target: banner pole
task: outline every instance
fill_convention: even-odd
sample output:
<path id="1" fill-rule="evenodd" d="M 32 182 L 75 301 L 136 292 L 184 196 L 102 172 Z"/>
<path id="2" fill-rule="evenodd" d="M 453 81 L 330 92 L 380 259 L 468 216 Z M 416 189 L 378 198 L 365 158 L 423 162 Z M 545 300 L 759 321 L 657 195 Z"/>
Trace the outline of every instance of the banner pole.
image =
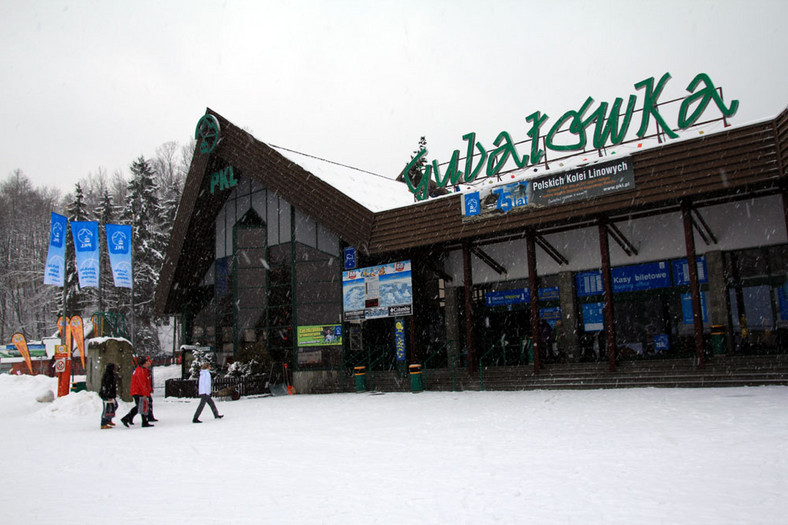
<path id="1" fill-rule="evenodd" d="M 132 351 L 136 354 L 135 335 L 135 314 L 134 291 L 135 272 L 134 269 L 134 252 L 133 225 L 132 225 L 130 245 L 130 251 L 132 275 L 131 280 L 131 335 Z"/>
<path id="2" fill-rule="evenodd" d="M 106 236 L 106 229 L 104 226 L 104 235 L 102 236 L 102 230 L 103 224 L 99 221 L 99 233 L 98 237 L 99 257 L 98 286 L 99 318 L 95 320 L 100 326 L 102 324 L 101 317 L 103 317 L 102 273 L 101 254 L 102 256 L 102 237 Z M 103 333 L 96 333 L 97 326 L 93 326 L 93 335 L 103 336 Z"/>

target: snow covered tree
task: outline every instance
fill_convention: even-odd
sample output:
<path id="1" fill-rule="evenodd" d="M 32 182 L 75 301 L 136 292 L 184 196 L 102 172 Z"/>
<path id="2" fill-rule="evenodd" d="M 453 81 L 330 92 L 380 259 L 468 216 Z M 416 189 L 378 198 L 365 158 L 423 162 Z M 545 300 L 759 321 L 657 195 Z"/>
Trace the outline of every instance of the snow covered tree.
<path id="1" fill-rule="evenodd" d="M 199 379 L 200 371 L 203 363 L 208 362 L 214 371 L 216 368 L 216 358 L 215 353 L 211 351 L 209 347 L 192 347 L 193 359 L 190 369 L 190 379 Z"/>
<path id="2" fill-rule="evenodd" d="M 167 238 L 162 232 L 163 220 L 159 197 L 159 190 L 151 163 L 141 156 L 130 167 L 132 177 L 127 186 L 126 203 L 122 216 L 122 223 L 132 225 L 132 243 L 134 294 L 134 314 L 133 324 L 135 328 L 134 341 L 138 353 L 155 354 L 161 351 L 156 326 L 158 320 L 154 317 L 153 306 L 154 296 L 164 258 Z"/>
<path id="3" fill-rule="evenodd" d="M 90 290 L 82 290 L 79 285 L 73 238 L 70 227 L 66 239 L 65 297 L 61 298 L 59 311 L 61 316 L 63 311 L 62 304 L 65 299 L 65 311 L 67 316 L 79 315 L 85 318 L 94 313 L 88 311 L 96 299 L 96 294 Z M 81 184 L 77 182 L 73 197 L 67 208 L 67 217 L 70 223 L 74 221 L 85 221 L 90 220 L 89 214 L 85 204 L 84 195 Z"/>
<path id="4" fill-rule="evenodd" d="M 120 289 L 115 287 L 106 243 L 105 224 L 116 224 L 115 207 L 109 192 L 105 189 L 104 194 L 99 204 L 94 213 L 95 218 L 99 223 L 101 243 L 100 280 L 101 285 L 98 310 L 104 312 L 114 312 L 121 313 L 123 310 L 123 305 L 130 303 L 130 297 L 129 293 L 124 293 L 126 289 Z"/>
<path id="5" fill-rule="evenodd" d="M 57 304 L 55 297 L 61 295 L 62 289 L 43 285 L 44 263 L 49 243 L 49 213 L 43 211 L 53 209 L 60 196 L 57 190 L 38 189 L 33 187 L 28 177 L 20 170 L 16 170 L 4 181 L 0 182 L 0 340 L 7 341 L 14 332 L 20 331 L 30 338 L 37 338 L 52 333 L 56 319 L 53 314 Z"/>

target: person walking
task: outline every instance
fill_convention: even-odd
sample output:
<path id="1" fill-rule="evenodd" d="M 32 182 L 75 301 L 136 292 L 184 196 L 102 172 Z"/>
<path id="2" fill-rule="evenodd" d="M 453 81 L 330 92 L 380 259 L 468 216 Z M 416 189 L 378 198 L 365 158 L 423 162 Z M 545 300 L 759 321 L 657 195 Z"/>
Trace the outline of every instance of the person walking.
<path id="1" fill-rule="evenodd" d="M 210 371 L 210 365 L 208 362 L 204 362 L 201 367 L 198 383 L 198 393 L 200 398 L 200 402 L 193 418 L 193 423 L 203 423 L 198 419 L 206 403 L 209 405 L 216 420 L 225 417 L 219 413 L 211 396 L 212 390 L 212 381 Z"/>
<path id="2" fill-rule="evenodd" d="M 135 403 L 127 415 L 121 418 L 121 422 L 127 427 L 134 424 L 133 419 L 139 412 L 142 418 L 142 427 L 153 427 L 148 418 L 149 410 L 149 403 L 151 391 L 150 368 L 152 364 L 150 357 L 146 357 L 143 365 L 136 368 L 132 376 L 130 389 L 130 393 L 134 399 Z"/>
<path id="3" fill-rule="evenodd" d="M 106 367 L 102 379 L 99 393 L 99 397 L 103 400 L 103 408 L 101 418 L 101 429 L 108 429 L 115 426 L 112 420 L 114 418 L 118 405 L 116 400 L 117 390 L 117 385 L 115 373 L 115 363 L 109 363 Z"/>

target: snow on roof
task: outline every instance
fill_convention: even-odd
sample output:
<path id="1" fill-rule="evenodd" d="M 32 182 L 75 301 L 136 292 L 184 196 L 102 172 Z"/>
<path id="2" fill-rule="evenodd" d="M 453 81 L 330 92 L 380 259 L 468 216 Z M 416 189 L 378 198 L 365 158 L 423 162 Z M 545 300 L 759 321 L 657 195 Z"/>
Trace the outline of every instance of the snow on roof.
<path id="1" fill-rule="evenodd" d="M 373 212 L 377 212 L 406 206 L 414 203 L 414 197 L 408 189 L 407 185 L 396 180 L 330 161 L 277 146 L 270 146 L 279 153 Z"/>

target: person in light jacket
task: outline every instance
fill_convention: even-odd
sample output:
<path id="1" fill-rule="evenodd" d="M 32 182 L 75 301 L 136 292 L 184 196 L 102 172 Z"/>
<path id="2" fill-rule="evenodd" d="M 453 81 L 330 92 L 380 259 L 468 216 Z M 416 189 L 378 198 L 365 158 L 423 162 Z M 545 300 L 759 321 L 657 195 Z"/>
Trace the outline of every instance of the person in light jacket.
<path id="1" fill-rule="evenodd" d="M 210 367 L 209 362 L 204 362 L 201 367 L 198 384 L 198 393 L 200 398 L 200 402 L 193 418 L 193 423 L 201 423 L 199 417 L 206 403 L 210 406 L 214 416 L 217 420 L 225 416 L 219 414 L 215 404 L 211 396 L 212 390 L 212 381 L 209 369 Z"/>

